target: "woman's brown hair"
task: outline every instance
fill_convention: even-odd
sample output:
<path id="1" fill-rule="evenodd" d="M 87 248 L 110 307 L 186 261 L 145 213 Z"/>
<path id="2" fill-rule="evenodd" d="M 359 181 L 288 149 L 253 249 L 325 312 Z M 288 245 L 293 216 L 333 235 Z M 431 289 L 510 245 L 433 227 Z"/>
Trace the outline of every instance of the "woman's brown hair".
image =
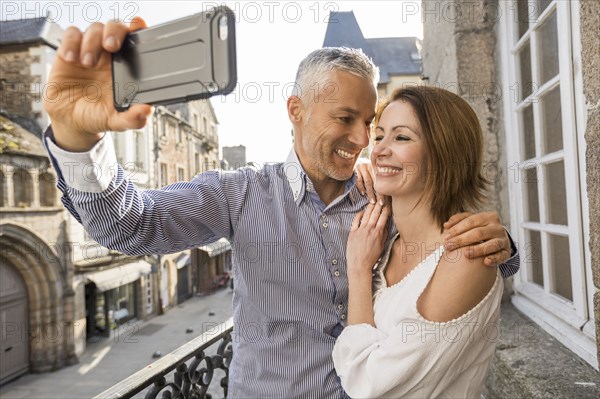
<path id="1" fill-rule="evenodd" d="M 483 202 L 488 181 L 482 174 L 483 137 L 479 121 L 474 111 L 464 99 L 449 91 L 431 86 L 416 85 L 397 89 L 386 99 L 379 103 L 374 123 L 376 127 L 385 108 L 394 101 L 403 101 L 410 104 L 419 121 L 422 133 L 426 137 L 427 159 L 427 166 L 425 186 L 421 201 L 430 202 L 431 211 L 443 231 L 443 224 L 454 214 L 469 210 L 475 210 Z"/>

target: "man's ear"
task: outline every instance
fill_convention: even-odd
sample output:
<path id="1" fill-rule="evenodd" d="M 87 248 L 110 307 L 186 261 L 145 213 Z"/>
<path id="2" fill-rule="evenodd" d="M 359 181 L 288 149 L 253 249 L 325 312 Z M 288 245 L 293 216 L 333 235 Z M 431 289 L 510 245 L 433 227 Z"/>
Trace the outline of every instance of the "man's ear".
<path id="1" fill-rule="evenodd" d="M 288 98 L 287 103 L 288 116 L 291 122 L 295 125 L 300 123 L 302 119 L 304 111 L 304 106 L 301 100 L 298 96 L 293 95 Z"/>

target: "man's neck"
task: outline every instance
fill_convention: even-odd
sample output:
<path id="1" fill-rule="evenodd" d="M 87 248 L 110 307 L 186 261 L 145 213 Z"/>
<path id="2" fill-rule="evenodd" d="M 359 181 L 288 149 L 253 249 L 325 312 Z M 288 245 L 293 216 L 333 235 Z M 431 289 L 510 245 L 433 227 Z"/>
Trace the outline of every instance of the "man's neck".
<path id="1" fill-rule="evenodd" d="M 306 174 L 312 183 L 315 191 L 318 195 L 321 201 L 327 206 L 333 202 L 338 197 L 344 193 L 346 181 L 342 181 L 336 180 L 324 175 L 322 172 L 316 172 L 316 169 L 311 167 L 303 162 L 297 154 L 299 154 L 294 147 L 298 161 Z"/>
<path id="2" fill-rule="evenodd" d="M 338 181 L 333 179 L 327 179 L 323 181 L 313 181 L 311 178 L 315 190 L 322 202 L 327 206 L 331 203 L 338 197 L 344 193 L 345 182 Z"/>

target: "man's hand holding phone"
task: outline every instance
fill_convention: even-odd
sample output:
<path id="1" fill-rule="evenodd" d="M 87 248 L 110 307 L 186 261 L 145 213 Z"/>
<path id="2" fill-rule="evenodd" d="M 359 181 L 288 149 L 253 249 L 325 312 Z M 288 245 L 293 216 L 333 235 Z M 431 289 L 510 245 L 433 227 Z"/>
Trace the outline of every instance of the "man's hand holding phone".
<path id="1" fill-rule="evenodd" d="M 135 17 L 129 27 L 121 22 L 113 21 L 106 24 L 94 23 L 84 33 L 74 27 L 68 28 L 64 33 L 49 78 L 48 86 L 43 102 L 52 122 L 56 143 L 66 151 L 81 152 L 88 151 L 101 139 L 105 131 L 120 131 L 143 127 L 152 110 L 151 106 L 146 104 L 134 104 L 125 112 L 119 112 L 115 109 L 113 101 L 111 54 L 119 50 L 127 34 L 131 31 L 145 28 L 146 24 L 141 18 Z"/>

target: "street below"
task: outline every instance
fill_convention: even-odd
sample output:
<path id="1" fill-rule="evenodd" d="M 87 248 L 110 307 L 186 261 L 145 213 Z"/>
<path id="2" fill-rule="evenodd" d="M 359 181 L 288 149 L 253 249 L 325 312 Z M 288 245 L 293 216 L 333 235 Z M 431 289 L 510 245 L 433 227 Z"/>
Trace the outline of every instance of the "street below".
<path id="1" fill-rule="evenodd" d="M 22 398 L 35 399 L 90 399 L 156 360 L 152 358 L 153 353 L 160 351 L 163 356 L 203 333 L 230 318 L 232 313 L 231 307 L 232 291 L 228 288 L 203 297 L 193 297 L 169 310 L 164 314 L 145 321 L 133 321 L 113 331 L 111 337 L 88 341 L 87 348 L 77 364 L 53 372 L 25 375 L 0 387 L 0 399 L 18 399 Z M 186 333 L 186 329 L 192 329 L 193 333 Z"/>

